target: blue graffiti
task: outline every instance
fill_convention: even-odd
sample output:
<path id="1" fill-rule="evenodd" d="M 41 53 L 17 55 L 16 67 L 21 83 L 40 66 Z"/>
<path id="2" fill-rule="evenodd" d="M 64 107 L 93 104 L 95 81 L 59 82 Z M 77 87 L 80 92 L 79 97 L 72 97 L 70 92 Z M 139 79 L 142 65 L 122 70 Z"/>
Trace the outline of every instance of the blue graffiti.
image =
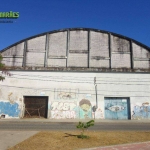
<path id="1" fill-rule="evenodd" d="M 134 106 L 133 113 L 133 118 L 150 118 L 150 106 Z"/>
<path id="2" fill-rule="evenodd" d="M 0 102 L 0 114 L 3 114 L 7 115 L 11 117 L 18 117 L 20 113 L 19 106 L 17 103 L 12 104 L 8 102 Z"/>

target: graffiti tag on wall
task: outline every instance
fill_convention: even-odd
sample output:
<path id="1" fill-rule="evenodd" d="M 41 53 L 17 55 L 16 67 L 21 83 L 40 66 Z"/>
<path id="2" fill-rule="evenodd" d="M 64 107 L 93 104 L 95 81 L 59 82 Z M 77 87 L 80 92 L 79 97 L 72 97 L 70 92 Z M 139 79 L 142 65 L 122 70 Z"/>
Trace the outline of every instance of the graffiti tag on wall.
<path id="1" fill-rule="evenodd" d="M 78 89 L 57 89 L 55 92 L 55 99 L 64 100 L 77 99 L 78 93 Z"/>
<path id="2" fill-rule="evenodd" d="M 78 117 L 78 108 L 76 103 L 74 102 L 60 102 L 54 101 L 56 102 L 52 102 L 51 107 L 51 118 L 58 119 L 66 119 L 64 118 L 69 119 L 73 119 Z"/>
<path id="3" fill-rule="evenodd" d="M 135 119 L 145 119 L 150 118 L 150 107 L 149 102 L 145 102 L 145 103 L 140 104 L 142 105 L 134 105 L 133 109 L 133 113 L 132 118 Z"/>
<path id="4" fill-rule="evenodd" d="M 75 119 L 76 117 L 76 112 L 74 111 L 51 111 L 51 118 L 56 119 Z"/>

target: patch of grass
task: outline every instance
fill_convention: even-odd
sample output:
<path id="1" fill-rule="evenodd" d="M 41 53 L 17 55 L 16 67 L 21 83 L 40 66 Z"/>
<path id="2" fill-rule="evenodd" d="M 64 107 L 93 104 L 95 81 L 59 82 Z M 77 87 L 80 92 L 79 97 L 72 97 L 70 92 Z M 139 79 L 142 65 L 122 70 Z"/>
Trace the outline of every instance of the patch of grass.
<path id="1" fill-rule="evenodd" d="M 87 148 L 101 146 L 107 146 L 111 145 L 122 144 L 138 142 L 150 141 L 150 131 L 87 131 L 87 135 L 91 138 L 80 139 L 76 137 L 80 135 L 81 134 L 77 131 L 42 131 L 33 136 L 26 140 L 9 149 L 10 150 L 60 150 L 71 150 L 83 148 Z"/>

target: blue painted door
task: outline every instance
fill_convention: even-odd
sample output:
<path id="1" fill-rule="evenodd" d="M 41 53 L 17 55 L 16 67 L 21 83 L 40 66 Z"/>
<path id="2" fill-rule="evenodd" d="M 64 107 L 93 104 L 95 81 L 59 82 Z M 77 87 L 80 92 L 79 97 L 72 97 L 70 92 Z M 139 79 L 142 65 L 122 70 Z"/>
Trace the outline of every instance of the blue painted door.
<path id="1" fill-rule="evenodd" d="M 129 110 L 129 99 L 127 98 L 105 98 L 105 119 L 129 119 L 130 115 Z"/>

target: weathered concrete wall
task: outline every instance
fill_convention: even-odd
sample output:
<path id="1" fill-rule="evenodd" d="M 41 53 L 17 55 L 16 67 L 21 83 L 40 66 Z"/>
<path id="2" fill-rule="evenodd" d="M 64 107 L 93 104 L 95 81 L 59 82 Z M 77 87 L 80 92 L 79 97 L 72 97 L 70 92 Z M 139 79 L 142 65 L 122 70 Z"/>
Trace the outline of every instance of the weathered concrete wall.
<path id="1" fill-rule="evenodd" d="M 67 51 L 66 53 L 67 47 L 67 32 L 65 31 L 66 32 L 61 32 L 50 34 L 47 36 L 48 40 L 48 45 L 47 49 L 48 61 L 47 66 L 50 67 L 66 67 L 66 55 Z"/>
<path id="2" fill-rule="evenodd" d="M 134 64 L 134 68 L 142 68 L 146 69 L 150 68 L 150 52 L 149 52 L 144 48 L 134 43 L 133 44 L 133 52 Z"/>
<path id="3" fill-rule="evenodd" d="M 96 32 L 92 32 L 91 30 L 90 35 L 90 53 L 89 51 L 90 57 L 90 67 L 108 68 L 110 67 L 109 64 L 110 59 L 109 52 L 109 41 L 108 43 L 109 39 L 108 34 L 100 33 Z"/>
<path id="4" fill-rule="evenodd" d="M 44 64 L 45 50 L 45 46 L 46 36 L 39 36 L 41 37 L 34 38 L 27 41 L 27 44 L 25 48 L 25 53 L 26 57 L 25 62 L 26 66 L 43 66 L 44 68 Z"/>
<path id="5" fill-rule="evenodd" d="M 24 41 L 15 45 L 9 47 L 2 51 L 3 61 L 6 66 L 10 66 L 15 67 L 13 66 L 24 67 L 44 67 L 42 68 L 51 67 L 57 67 L 64 68 L 68 67 L 100 68 L 118 69 L 122 68 L 131 69 L 150 69 L 150 48 L 147 47 L 131 39 L 111 33 L 107 32 L 103 32 L 95 30 L 81 29 L 68 29 L 66 30 L 49 33 L 35 37 L 27 39 Z"/>
<path id="6" fill-rule="evenodd" d="M 150 79 L 149 74 L 137 73 L 97 73 L 65 72 L 43 72 L 15 71 L 11 71 L 12 75 L 11 77 L 6 77 L 5 81 L 0 83 L 0 104 L 4 105 L 4 101 L 9 107 L 5 107 L 0 107 L 0 115 L 6 114 L 7 118 L 12 117 L 23 117 L 25 109 L 24 102 L 24 96 L 48 96 L 48 119 L 61 119 L 65 118 L 70 119 L 78 118 L 82 119 L 87 118 L 92 118 L 101 119 L 105 119 L 105 104 L 104 97 L 126 97 L 130 99 L 130 115 L 131 119 L 150 119 L 150 113 L 149 109 L 150 105 Z M 96 77 L 97 89 L 97 99 L 98 103 L 96 103 L 96 99 L 94 81 L 94 77 Z M 9 108 L 10 106 L 11 110 L 15 109 L 17 113 L 12 114 L 13 111 L 9 113 Z M 93 111 L 93 106 L 97 105 L 98 107 L 95 113 Z"/>
<path id="7" fill-rule="evenodd" d="M 5 51 L 2 53 L 3 59 L 3 63 L 7 66 L 21 66 L 22 68 L 23 58 L 24 46 L 24 42 L 23 42 L 19 44 L 18 44 L 15 46 L 9 48 Z"/>

